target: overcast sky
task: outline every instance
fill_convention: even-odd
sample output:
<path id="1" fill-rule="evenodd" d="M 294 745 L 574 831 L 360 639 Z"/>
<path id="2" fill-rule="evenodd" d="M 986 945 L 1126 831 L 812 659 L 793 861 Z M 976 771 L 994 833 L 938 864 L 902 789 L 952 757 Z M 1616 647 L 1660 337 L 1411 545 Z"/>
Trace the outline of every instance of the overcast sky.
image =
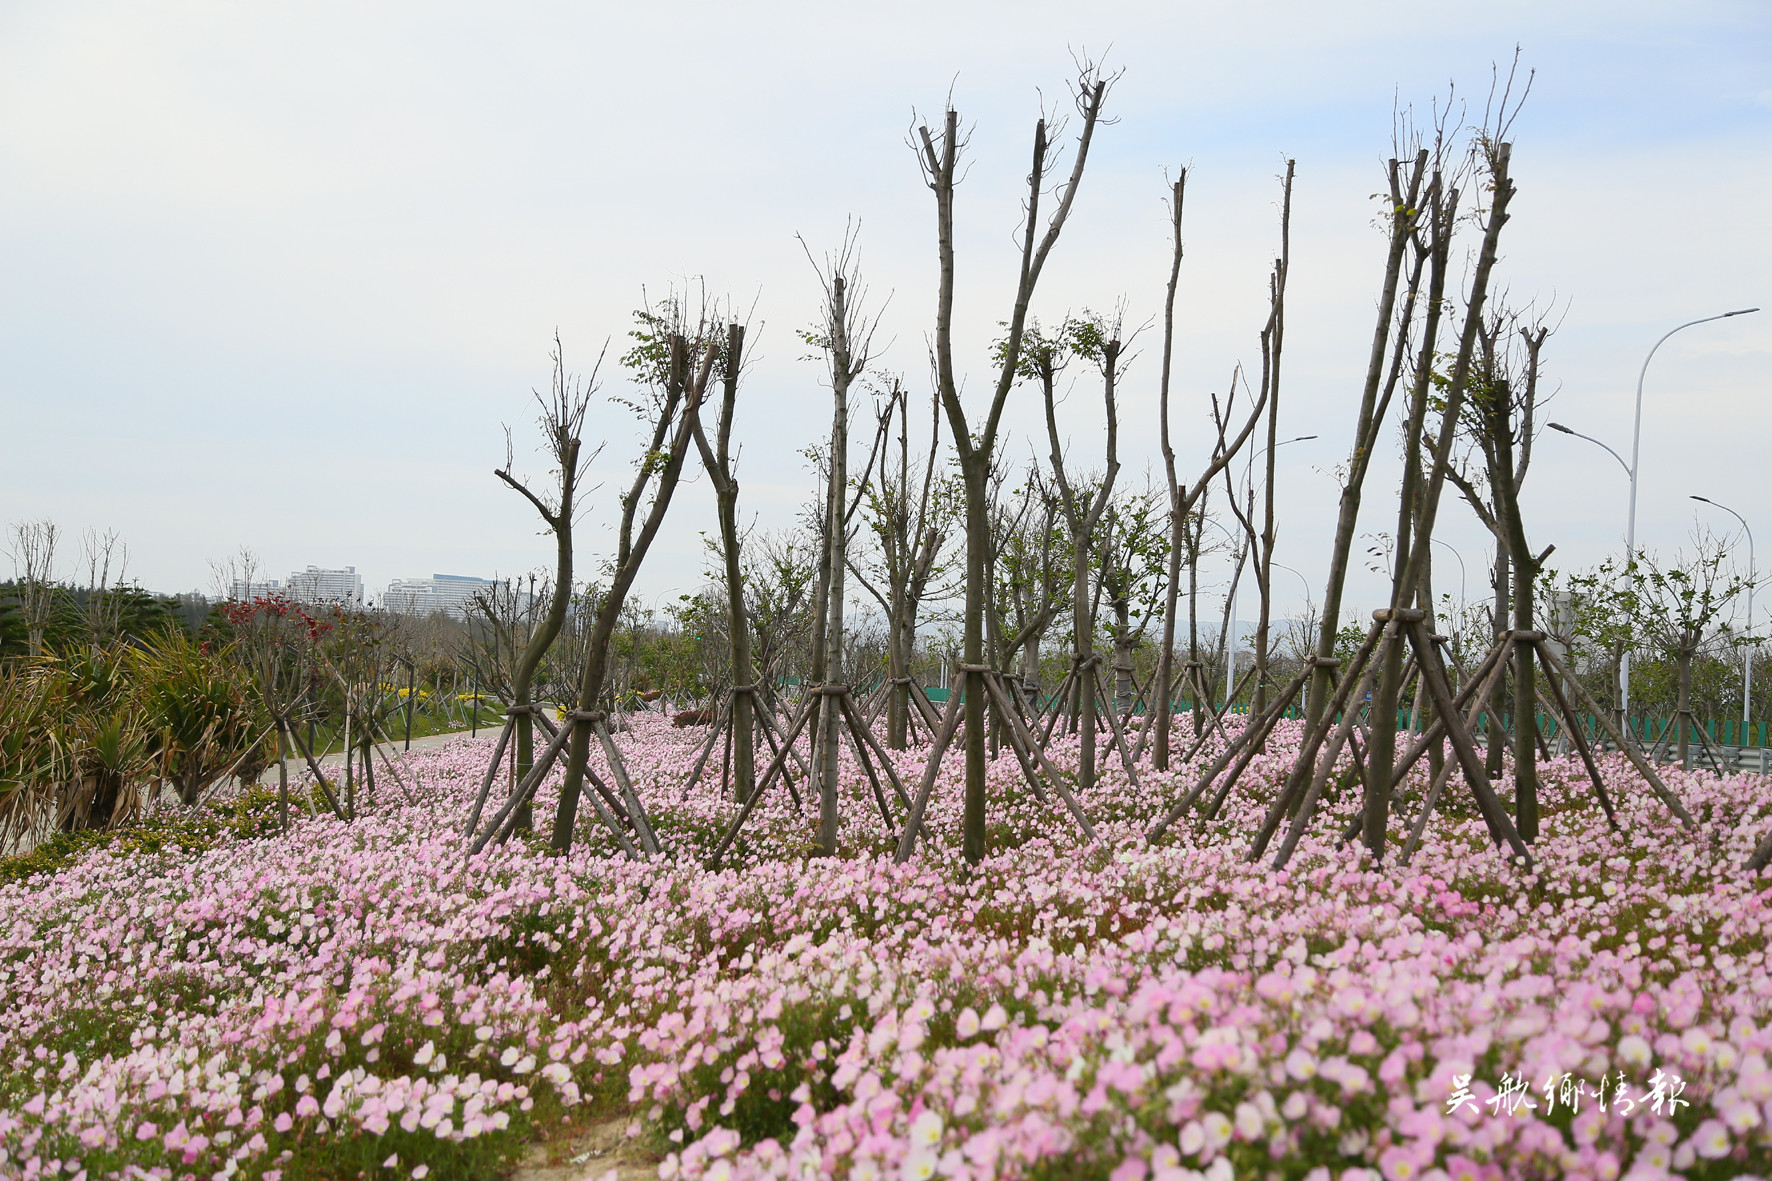
<path id="1" fill-rule="evenodd" d="M 1319 591 L 1384 256 L 1374 208 L 1397 102 L 1424 109 L 1453 85 L 1481 111 L 1492 71 L 1519 47 L 1537 82 L 1514 131 L 1516 197 L 1499 276 L 1514 301 L 1554 305 L 1562 323 L 1544 351 L 1554 417 L 1628 452 L 1636 373 L 1655 338 L 1681 321 L 1772 301 L 1772 9 L 1762 3 L 1267 3 L 521 4 L 90 4 L 0 4 L 0 521 L 53 518 L 67 534 L 114 527 L 130 545 L 132 575 L 154 590 L 209 589 L 211 562 L 250 546 L 275 575 L 308 564 L 358 566 L 370 586 L 435 572 L 514 575 L 550 561 L 532 511 L 493 478 L 511 425 L 521 467 L 541 476 L 529 390 L 546 384 L 555 330 L 579 372 L 630 328 L 632 308 L 696 276 L 755 311 L 755 362 L 740 407 L 742 511 L 762 529 L 788 525 L 814 488 L 800 452 L 828 429 L 829 395 L 793 331 L 817 317 L 819 284 L 796 236 L 822 254 L 859 218 L 863 273 L 883 319 L 881 363 L 925 396 L 935 277 L 933 203 L 904 141 L 915 117 L 937 117 L 949 93 L 971 129 L 972 166 L 959 193 L 959 356 L 975 400 L 991 381 L 984 346 L 1009 309 L 1021 185 L 1039 104 L 1062 104 L 1075 50 L 1123 69 L 1072 217 L 1035 302 L 1044 317 L 1126 301 L 1134 324 L 1159 315 L 1167 265 L 1166 172 L 1190 168 L 1176 376 L 1183 456 L 1203 456 L 1206 398 L 1257 352 L 1283 159 L 1298 161 L 1282 433 L 1321 437 L 1286 448 L 1277 487 L 1280 515 L 1278 612 Z M 1655 358 L 1645 396 L 1639 543 L 1672 550 L 1692 529 L 1695 492 L 1737 508 L 1772 542 L 1765 464 L 1772 437 L 1772 310 L 1681 332 Z M 1615 461 L 1591 445 L 1554 433 L 1541 438 L 1526 497 L 1530 538 L 1569 570 L 1622 548 L 1627 482 Z M 712 499 L 700 477 L 680 497 L 636 591 L 656 605 L 700 583 Z M 632 416 L 600 400 L 586 434 L 607 443 L 581 552 L 608 548 L 614 491 L 639 443 Z M 1155 464 L 1157 333 L 1147 333 L 1124 385 L 1128 484 Z M 1467 509 L 1449 499 L 1439 533 L 1462 555 L 1470 597 L 1483 595 L 1489 542 Z M 1006 454 L 1025 458 L 1039 426 L 1032 390 L 1015 392 Z M 1390 529 L 1395 464 L 1372 473 L 1363 530 Z M 1100 452 L 1091 388 L 1066 408 L 1079 458 Z M 1358 572 L 1349 606 L 1375 606 L 1381 581 Z M 1441 588 L 1459 591 L 1458 563 L 1441 554 Z M 605 391 L 623 393 L 622 373 L 604 365 Z"/>

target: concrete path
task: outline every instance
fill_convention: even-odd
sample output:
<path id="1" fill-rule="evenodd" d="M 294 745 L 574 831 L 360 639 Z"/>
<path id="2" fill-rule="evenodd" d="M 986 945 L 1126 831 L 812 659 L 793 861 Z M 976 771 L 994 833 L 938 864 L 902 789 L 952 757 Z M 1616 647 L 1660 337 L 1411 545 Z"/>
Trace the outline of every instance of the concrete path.
<path id="1" fill-rule="evenodd" d="M 442 746 L 448 743 L 473 736 L 474 730 L 465 730 L 415 737 L 411 742 L 411 751 L 417 752 Z M 298 754 L 289 760 L 291 782 L 311 782 L 312 775 L 305 761 Z M 344 764 L 344 752 L 340 751 L 317 758 L 320 765 L 327 773 L 342 772 Z M 405 746 L 403 738 L 390 743 L 383 743 L 380 750 L 391 756 L 403 753 Z M 260 777 L 260 782 L 272 786 L 277 782 L 276 765 L 274 762 Z M 500 726 L 478 727 L 478 736 L 496 738 Z"/>

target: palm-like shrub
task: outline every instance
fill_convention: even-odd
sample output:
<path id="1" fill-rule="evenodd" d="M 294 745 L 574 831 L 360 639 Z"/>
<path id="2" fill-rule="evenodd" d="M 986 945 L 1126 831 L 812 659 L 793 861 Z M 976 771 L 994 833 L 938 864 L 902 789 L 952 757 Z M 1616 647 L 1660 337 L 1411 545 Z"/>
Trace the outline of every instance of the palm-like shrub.
<path id="1" fill-rule="evenodd" d="M 66 682 L 42 663 L 22 663 L 0 668 L 0 846 L 9 850 L 41 823 L 47 802 L 56 795 L 55 787 L 65 780 L 69 761 L 60 722 L 65 716 Z"/>
<path id="2" fill-rule="evenodd" d="M 251 760 L 260 768 L 267 762 L 262 750 L 271 722 L 251 691 L 248 674 L 222 652 L 174 631 L 128 653 L 133 683 L 134 711 L 145 736 L 146 749 L 157 775 L 174 786 L 181 802 L 188 807 L 197 803 L 204 790 Z"/>

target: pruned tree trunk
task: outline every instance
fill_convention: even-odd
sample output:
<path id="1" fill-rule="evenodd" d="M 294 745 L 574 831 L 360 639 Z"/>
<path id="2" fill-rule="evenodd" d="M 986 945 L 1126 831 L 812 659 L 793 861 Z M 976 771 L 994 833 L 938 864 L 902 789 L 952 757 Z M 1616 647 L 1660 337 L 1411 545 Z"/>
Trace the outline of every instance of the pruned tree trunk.
<path id="1" fill-rule="evenodd" d="M 663 398 L 655 418 L 650 443 L 634 480 L 622 498 L 617 555 L 610 569 L 609 584 L 595 608 L 580 675 L 577 708 L 580 713 L 591 713 L 603 694 L 610 642 L 630 588 L 661 525 L 679 481 L 696 417 L 717 353 L 716 345 L 707 344 L 697 372 L 691 374 L 688 339 L 675 331 L 668 336 L 669 357 Z M 551 840 L 552 848 L 563 853 L 570 849 L 589 756 L 592 727 L 584 721 L 572 720 L 565 772 Z M 648 486 L 653 496 L 637 532 L 635 526 Z"/>
<path id="2" fill-rule="evenodd" d="M 1357 533 L 1363 485 L 1383 420 L 1409 350 L 1409 336 L 1427 252 L 1418 249 L 1404 284 L 1405 262 L 1421 216 L 1420 200 L 1428 172 L 1429 154 L 1425 149 L 1418 152 L 1405 182 L 1398 160 L 1389 161 L 1389 242 L 1374 331 L 1344 486 L 1341 493 L 1313 667 L 1305 711 L 1307 727 L 1318 724 L 1333 688 L 1334 656 L 1347 571 Z M 1429 300 L 1429 315 L 1437 311 L 1437 302 Z M 1399 287 L 1404 289 L 1400 316 L 1398 306 Z"/>
<path id="3" fill-rule="evenodd" d="M 742 370 L 745 328 L 736 322 L 729 324 L 723 363 L 723 394 L 714 445 L 710 446 L 697 415 L 693 433 L 715 495 L 727 598 L 727 624 L 733 692 L 731 696 L 732 774 L 735 793 L 740 802 L 748 800 L 755 787 L 755 699 L 750 691 L 756 679 L 752 656 L 751 630 L 745 606 L 737 505 L 739 485 L 734 473 L 730 445 L 739 376 Z"/>
<path id="4" fill-rule="evenodd" d="M 1490 279 L 1499 253 L 1499 238 L 1514 191 L 1509 174 L 1510 144 L 1489 143 L 1485 160 L 1492 189 L 1484 235 L 1471 282 L 1458 352 L 1446 388 L 1442 418 L 1429 472 L 1422 471 L 1420 442 L 1432 369 L 1432 338 L 1425 338 L 1415 386 L 1405 454 L 1404 493 L 1400 509 L 1391 605 L 1393 613 L 1404 608 L 1417 591 L 1425 552 L 1429 547 L 1457 429 L 1462 400 L 1466 396 Z M 1371 738 L 1364 779 L 1363 838 L 1375 857 L 1383 856 L 1395 757 L 1397 703 L 1401 692 L 1402 646 L 1392 645 L 1396 652 L 1387 654 L 1373 693 Z"/>
<path id="5" fill-rule="evenodd" d="M 513 475 L 508 438 L 506 466 L 494 474 L 530 501 L 552 533 L 556 543 L 556 563 L 549 609 L 539 625 L 531 631 L 524 650 L 514 666 L 511 689 L 516 742 L 514 780 L 521 783 L 533 765 L 533 679 L 562 629 L 571 600 L 574 572 L 573 524 L 579 479 L 590 457 L 581 457 L 582 446 L 579 436 L 591 394 L 595 391 L 595 371 L 590 382 L 575 385 L 564 370 L 563 347 L 556 335 L 552 386 L 549 397 L 536 396 L 542 410 L 541 422 L 556 464 L 557 488 L 552 504 L 544 501 Z M 526 832 L 533 828 L 532 804 L 526 800 L 518 807 L 515 831 Z"/>
<path id="6" fill-rule="evenodd" d="M 848 396 L 853 373 L 848 328 L 846 277 L 839 272 L 831 278 L 829 302 L 829 346 L 831 354 L 833 414 L 828 461 L 829 482 L 826 525 L 828 574 L 822 679 L 825 694 L 820 713 L 819 821 L 817 847 L 822 856 L 836 854 L 840 806 L 840 738 L 842 714 L 828 690 L 844 683 L 843 648 L 847 521 Z"/>
<path id="7" fill-rule="evenodd" d="M 963 630 L 963 661 L 972 669 L 982 669 L 986 653 L 984 636 L 989 546 L 988 481 L 1004 406 L 1016 374 L 1028 308 L 1040 274 L 1073 206 L 1109 83 L 1086 64 L 1079 80 L 1078 106 L 1083 123 L 1071 172 L 1042 236 L 1040 229 L 1040 200 L 1045 191 L 1050 155 L 1044 118 L 1036 124 L 1021 253 L 1020 277 L 1005 339 L 997 383 L 981 428 L 975 432 L 962 406 L 953 358 L 952 325 L 954 294 L 954 195 L 961 144 L 957 110 L 947 109 L 940 145 L 926 126 L 919 127 L 920 163 L 937 202 L 939 283 L 934 347 L 937 383 L 954 442 L 966 499 L 967 556 Z M 985 689 L 981 673 L 969 671 L 963 675 L 966 778 L 962 853 L 974 864 L 986 855 L 986 804 Z"/>
<path id="8" fill-rule="evenodd" d="M 1170 431 L 1171 381 L 1174 328 L 1174 303 L 1183 251 L 1182 214 L 1186 174 L 1184 169 L 1171 190 L 1172 256 L 1165 298 L 1163 359 L 1159 393 L 1160 439 L 1170 511 L 1170 545 L 1163 634 L 1152 694 L 1159 707 L 1152 758 L 1159 769 L 1169 769 L 1172 752 L 1172 702 L 1175 690 L 1174 663 L 1174 634 L 1180 563 L 1184 547 L 1189 561 L 1189 662 L 1197 669 L 1199 658 L 1197 619 L 1198 571 L 1203 518 L 1195 509 L 1203 504 L 1211 483 L 1248 442 L 1260 419 L 1266 400 L 1265 384 L 1237 438 L 1227 442 L 1230 410 L 1235 398 L 1235 377 L 1222 412 L 1215 400 L 1212 408 L 1216 439 L 1210 460 L 1191 486 L 1179 482 Z M 1196 739 L 1202 734 L 1204 701 L 1191 703 Z M 1190 537 L 1189 514 L 1195 517 Z"/>

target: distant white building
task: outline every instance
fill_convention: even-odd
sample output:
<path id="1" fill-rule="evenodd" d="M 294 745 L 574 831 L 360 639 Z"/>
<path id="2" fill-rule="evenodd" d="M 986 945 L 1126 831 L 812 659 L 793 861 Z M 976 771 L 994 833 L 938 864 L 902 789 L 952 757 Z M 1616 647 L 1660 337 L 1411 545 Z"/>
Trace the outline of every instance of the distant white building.
<path id="1" fill-rule="evenodd" d="M 361 606 L 364 601 L 363 581 L 354 566 L 333 569 L 310 566 L 304 571 L 291 573 L 283 584 L 282 590 L 285 595 L 298 601 L 311 604 L 334 603 Z"/>
<path id="2" fill-rule="evenodd" d="M 255 581 L 234 579 L 230 586 L 229 596 L 231 601 L 245 603 L 256 599 L 278 597 L 282 592 L 282 583 L 274 579 Z"/>
<path id="3" fill-rule="evenodd" d="M 382 598 L 382 608 L 393 613 L 422 617 L 442 613 L 464 618 L 472 613 L 474 596 L 495 586 L 494 581 L 477 577 L 445 574 L 434 574 L 428 578 L 394 580 L 388 586 Z"/>

